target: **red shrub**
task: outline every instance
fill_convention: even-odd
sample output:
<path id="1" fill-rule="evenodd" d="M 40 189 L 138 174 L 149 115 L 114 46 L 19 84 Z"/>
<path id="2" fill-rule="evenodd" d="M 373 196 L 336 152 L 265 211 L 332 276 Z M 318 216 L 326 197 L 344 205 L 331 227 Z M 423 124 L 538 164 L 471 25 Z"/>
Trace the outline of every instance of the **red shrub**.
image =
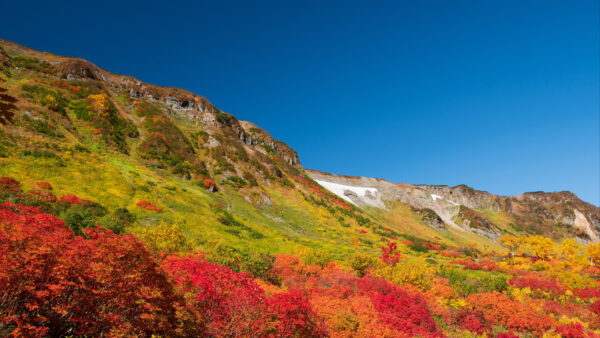
<path id="1" fill-rule="evenodd" d="M 13 192 L 21 192 L 21 185 L 19 182 L 12 178 L 8 177 L 0 177 L 0 190 L 8 191 Z"/>
<path id="2" fill-rule="evenodd" d="M 381 248 L 381 252 L 382 254 L 380 258 L 385 264 L 392 265 L 396 265 L 402 259 L 401 255 L 397 250 L 397 246 L 395 242 L 388 242 L 387 247 L 385 246 Z"/>
<path id="3" fill-rule="evenodd" d="M 84 199 L 82 199 L 74 195 L 71 194 L 67 194 L 60 197 L 60 201 L 69 202 L 67 203 L 74 204 L 85 204 L 87 205 L 94 204 L 94 202 Z"/>
<path id="4" fill-rule="evenodd" d="M 43 181 L 41 182 L 36 182 L 36 185 L 40 188 L 46 190 L 53 190 L 53 188 L 51 184 L 47 182 Z"/>
<path id="5" fill-rule="evenodd" d="M 214 188 L 216 185 L 215 181 L 211 179 L 207 178 L 204 178 L 203 183 L 204 188 L 209 189 L 214 189 Z"/>
<path id="6" fill-rule="evenodd" d="M 139 201 L 136 205 L 141 208 L 146 210 L 153 211 L 157 212 L 158 213 L 162 212 L 162 208 L 160 208 L 155 205 L 149 201 L 143 201 Z"/>
<path id="7" fill-rule="evenodd" d="M 428 242 L 424 242 L 423 245 L 427 248 L 431 250 L 440 250 L 441 246 L 433 243 Z"/>
<path id="8" fill-rule="evenodd" d="M 591 305 L 591 309 L 595 314 L 600 315 L 600 300 L 598 300 Z"/>
<path id="9" fill-rule="evenodd" d="M 39 214 L 41 213 L 41 209 L 39 207 L 27 206 L 22 205 L 13 203 L 11 202 L 4 202 L 4 203 L 0 205 L 0 210 L 7 210 L 17 214 L 25 216 L 29 216 Z M 1 223 L 2 219 L 0 219 Z"/>
<path id="10" fill-rule="evenodd" d="M 444 251 L 440 251 L 439 254 L 444 257 L 455 258 L 463 257 L 462 256 L 462 254 L 458 252 L 443 250 Z"/>
<path id="11" fill-rule="evenodd" d="M 503 324 L 506 328 L 524 332 L 531 331 L 540 334 L 552 327 L 553 323 L 553 319 L 546 315 L 540 313 L 529 306 L 518 302 L 501 293 L 495 291 L 491 293 L 484 293 L 472 294 L 465 299 L 472 309 L 482 311 L 488 320 L 493 324 L 497 322 Z"/>
<path id="12" fill-rule="evenodd" d="M 324 327 L 318 323 L 317 319 L 307 298 L 301 292 L 293 290 L 286 293 L 278 293 L 267 299 L 267 303 L 269 320 L 276 328 L 273 333 L 277 333 L 277 336 L 290 337 L 323 337 L 327 335 Z"/>
<path id="13" fill-rule="evenodd" d="M 263 315 L 265 298 L 264 292 L 247 272 L 243 273 L 237 273 L 226 267 L 208 263 L 201 257 L 186 257 L 172 256 L 163 263 L 163 269 L 170 275 L 185 294 L 192 294 L 193 298 L 188 298 L 188 304 L 198 310 L 206 320 L 209 335 L 226 336 L 245 335 L 262 330 L 264 325 Z"/>
<path id="14" fill-rule="evenodd" d="M 472 310 L 463 308 L 456 314 L 455 321 L 460 327 L 469 331 L 474 332 L 480 335 L 484 332 L 491 328 L 491 324 L 486 320 L 482 311 L 478 310 Z"/>
<path id="15" fill-rule="evenodd" d="M 51 192 L 47 190 L 33 189 L 35 190 L 32 190 L 27 193 L 28 195 L 33 197 L 39 201 L 49 203 L 53 203 L 57 201 L 58 200 L 56 196 Z"/>
<path id="16" fill-rule="evenodd" d="M 363 277 L 356 282 L 358 288 L 363 292 L 369 295 L 373 304 L 378 312 L 380 318 L 385 324 L 389 325 L 404 334 L 412 336 L 418 335 L 431 336 L 438 335 L 435 323 L 429 312 L 424 298 L 420 294 L 413 295 L 409 295 L 405 290 L 382 279 Z"/>
<path id="17" fill-rule="evenodd" d="M 573 289 L 573 293 L 578 297 L 583 299 L 600 298 L 600 288 L 585 288 L 583 289 Z"/>
<path id="18" fill-rule="evenodd" d="M 509 280 L 509 283 L 513 286 L 520 289 L 529 288 L 533 291 L 535 295 L 539 296 L 543 293 L 547 293 L 552 296 L 556 297 L 565 294 L 563 293 L 567 290 L 562 286 L 555 280 L 548 280 L 543 277 L 539 276 L 537 277 L 516 277 Z"/>
<path id="19" fill-rule="evenodd" d="M 585 329 L 583 325 L 580 323 L 570 323 L 570 324 L 562 326 L 558 326 L 555 328 L 556 332 L 560 334 L 562 338 L 582 338 L 591 337 L 591 336 L 587 334 Z"/>
<path id="20" fill-rule="evenodd" d="M 201 323 L 191 326 L 179 305 L 182 300 L 174 294 L 167 278 L 161 271 L 152 254 L 136 239 L 130 235 L 120 236 L 102 229 L 86 229 L 88 239 L 73 235 L 61 220 L 50 214 L 34 213 L 35 209 L 15 205 L 3 204 L 0 214 L 0 289 L 2 293 L 0 304 L 0 329 L 3 333 L 18 336 L 65 336 L 69 335 L 106 336 L 123 335 L 127 336 L 174 335 L 201 335 Z M 18 214 L 9 209 L 26 210 L 25 214 Z"/>
<path id="21" fill-rule="evenodd" d="M 498 268 L 495 262 L 492 262 L 485 258 L 482 259 L 478 262 L 471 258 L 455 261 L 451 263 L 454 264 L 463 265 L 464 269 L 474 270 L 493 271 L 497 270 Z"/>

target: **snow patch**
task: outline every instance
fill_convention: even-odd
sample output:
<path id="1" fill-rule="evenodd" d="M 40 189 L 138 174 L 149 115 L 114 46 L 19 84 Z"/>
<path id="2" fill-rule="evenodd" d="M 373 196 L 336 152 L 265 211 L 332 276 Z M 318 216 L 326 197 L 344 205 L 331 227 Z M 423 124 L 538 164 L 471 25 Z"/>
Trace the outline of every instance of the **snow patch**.
<path id="1" fill-rule="evenodd" d="M 341 198 L 355 205 L 359 205 L 348 196 L 355 195 L 362 202 L 365 204 L 376 207 L 381 208 L 385 207 L 381 200 L 381 196 L 377 188 L 369 187 L 351 186 L 342 184 L 319 180 L 314 180 L 318 183 L 325 188 Z"/>
<path id="2" fill-rule="evenodd" d="M 435 194 L 431 194 L 431 199 L 432 197 L 433 201 L 436 201 L 438 199 L 444 200 L 444 198 L 440 196 Z"/>
<path id="3" fill-rule="evenodd" d="M 433 201 L 436 201 L 437 199 L 444 200 L 456 206 L 457 206 L 460 204 L 448 199 L 445 199 L 444 197 L 434 194 L 430 194 Z"/>

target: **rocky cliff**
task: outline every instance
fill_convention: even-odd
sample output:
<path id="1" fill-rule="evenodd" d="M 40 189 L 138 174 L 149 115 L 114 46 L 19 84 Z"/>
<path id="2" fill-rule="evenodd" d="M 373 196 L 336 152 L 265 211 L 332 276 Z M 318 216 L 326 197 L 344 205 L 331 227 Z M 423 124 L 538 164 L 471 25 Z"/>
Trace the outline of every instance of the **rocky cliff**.
<path id="1" fill-rule="evenodd" d="M 416 185 L 400 183 L 393 183 L 380 179 L 334 175 L 313 170 L 305 170 L 317 182 L 342 198 L 360 207 L 374 207 L 386 209 L 386 202 L 397 201 L 411 206 L 431 227 L 439 229 L 443 228 L 439 220 L 446 226 L 471 232 L 495 240 L 508 229 L 514 228 L 532 234 L 538 233 L 557 238 L 570 234 L 577 237 L 582 242 L 596 242 L 600 240 L 600 208 L 582 201 L 570 192 L 532 192 L 514 196 L 498 196 L 463 185 L 453 187 L 436 185 Z M 500 214 L 505 215 L 505 222 L 490 219 L 491 214 L 496 215 Z"/>

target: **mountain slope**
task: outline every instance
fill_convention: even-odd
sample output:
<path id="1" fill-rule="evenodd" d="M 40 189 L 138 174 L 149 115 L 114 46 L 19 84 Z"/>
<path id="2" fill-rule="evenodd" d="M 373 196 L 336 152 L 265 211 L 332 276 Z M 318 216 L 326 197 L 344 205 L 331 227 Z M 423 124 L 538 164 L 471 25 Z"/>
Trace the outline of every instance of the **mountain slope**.
<path id="1" fill-rule="evenodd" d="M 542 234 L 549 237 L 558 238 L 575 236 L 582 241 L 598 242 L 600 232 L 600 218 L 599 208 L 582 201 L 573 194 L 565 191 L 552 193 L 532 192 L 514 196 L 498 196 L 463 185 L 453 187 L 428 185 L 394 184 L 384 180 L 358 177 L 339 176 L 307 169 L 308 174 L 315 180 L 349 202 L 362 207 L 371 206 L 387 210 L 386 204 L 398 202 L 410 205 L 417 213 L 422 214 L 432 227 L 443 229 L 452 228 L 476 233 L 495 241 L 502 233 Z"/>
<path id="2" fill-rule="evenodd" d="M 2 110 L 9 122 L 0 127 L 0 176 L 15 177 L 34 193 L 37 181 L 47 181 L 53 186 L 55 194 L 74 193 L 79 197 L 100 203 L 111 212 L 125 207 L 137 218 L 126 230 L 136 233 L 163 223 L 176 224 L 199 246 L 225 242 L 238 249 L 269 253 L 287 253 L 305 248 L 323 251 L 340 260 L 357 250 L 375 254 L 388 241 L 398 239 L 420 239 L 446 245 L 462 246 L 471 243 L 488 250 L 505 250 L 494 242 L 501 233 L 542 233 L 557 238 L 578 235 L 581 240 L 597 240 L 599 210 L 567 193 L 531 193 L 505 198 L 463 187 L 417 186 L 364 178 L 349 178 L 304 170 L 294 150 L 251 122 L 239 121 L 232 115 L 221 111 L 205 98 L 181 89 L 155 86 L 127 76 L 112 74 L 82 59 L 65 57 L 34 50 L 0 39 L 0 85 L 7 93 Z M 327 182 L 368 188 L 346 194 L 346 189 L 333 186 Z"/>

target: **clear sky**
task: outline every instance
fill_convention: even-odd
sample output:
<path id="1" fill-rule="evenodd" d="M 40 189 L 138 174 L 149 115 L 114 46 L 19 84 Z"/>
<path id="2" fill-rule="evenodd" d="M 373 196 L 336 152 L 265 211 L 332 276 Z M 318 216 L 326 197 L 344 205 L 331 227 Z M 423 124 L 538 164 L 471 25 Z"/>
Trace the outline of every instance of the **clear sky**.
<path id="1" fill-rule="evenodd" d="M 396 182 L 457 185 L 462 183 L 497 194 L 508 195 L 537 190 L 554 191 L 569 190 L 597 206 L 600 202 L 599 2 L 587 0 L 373 1 L 126 1 L 101 1 L 5 1 L 1 6 L 0 37 L 38 49 L 87 59 L 110 71 L 134 76 L 149 83 L 181 87 L 205 96 L 217 106 L 243 120 L 252 121 L 297 150 L 305 167 L 341 174 L 383 178 Z"/>

